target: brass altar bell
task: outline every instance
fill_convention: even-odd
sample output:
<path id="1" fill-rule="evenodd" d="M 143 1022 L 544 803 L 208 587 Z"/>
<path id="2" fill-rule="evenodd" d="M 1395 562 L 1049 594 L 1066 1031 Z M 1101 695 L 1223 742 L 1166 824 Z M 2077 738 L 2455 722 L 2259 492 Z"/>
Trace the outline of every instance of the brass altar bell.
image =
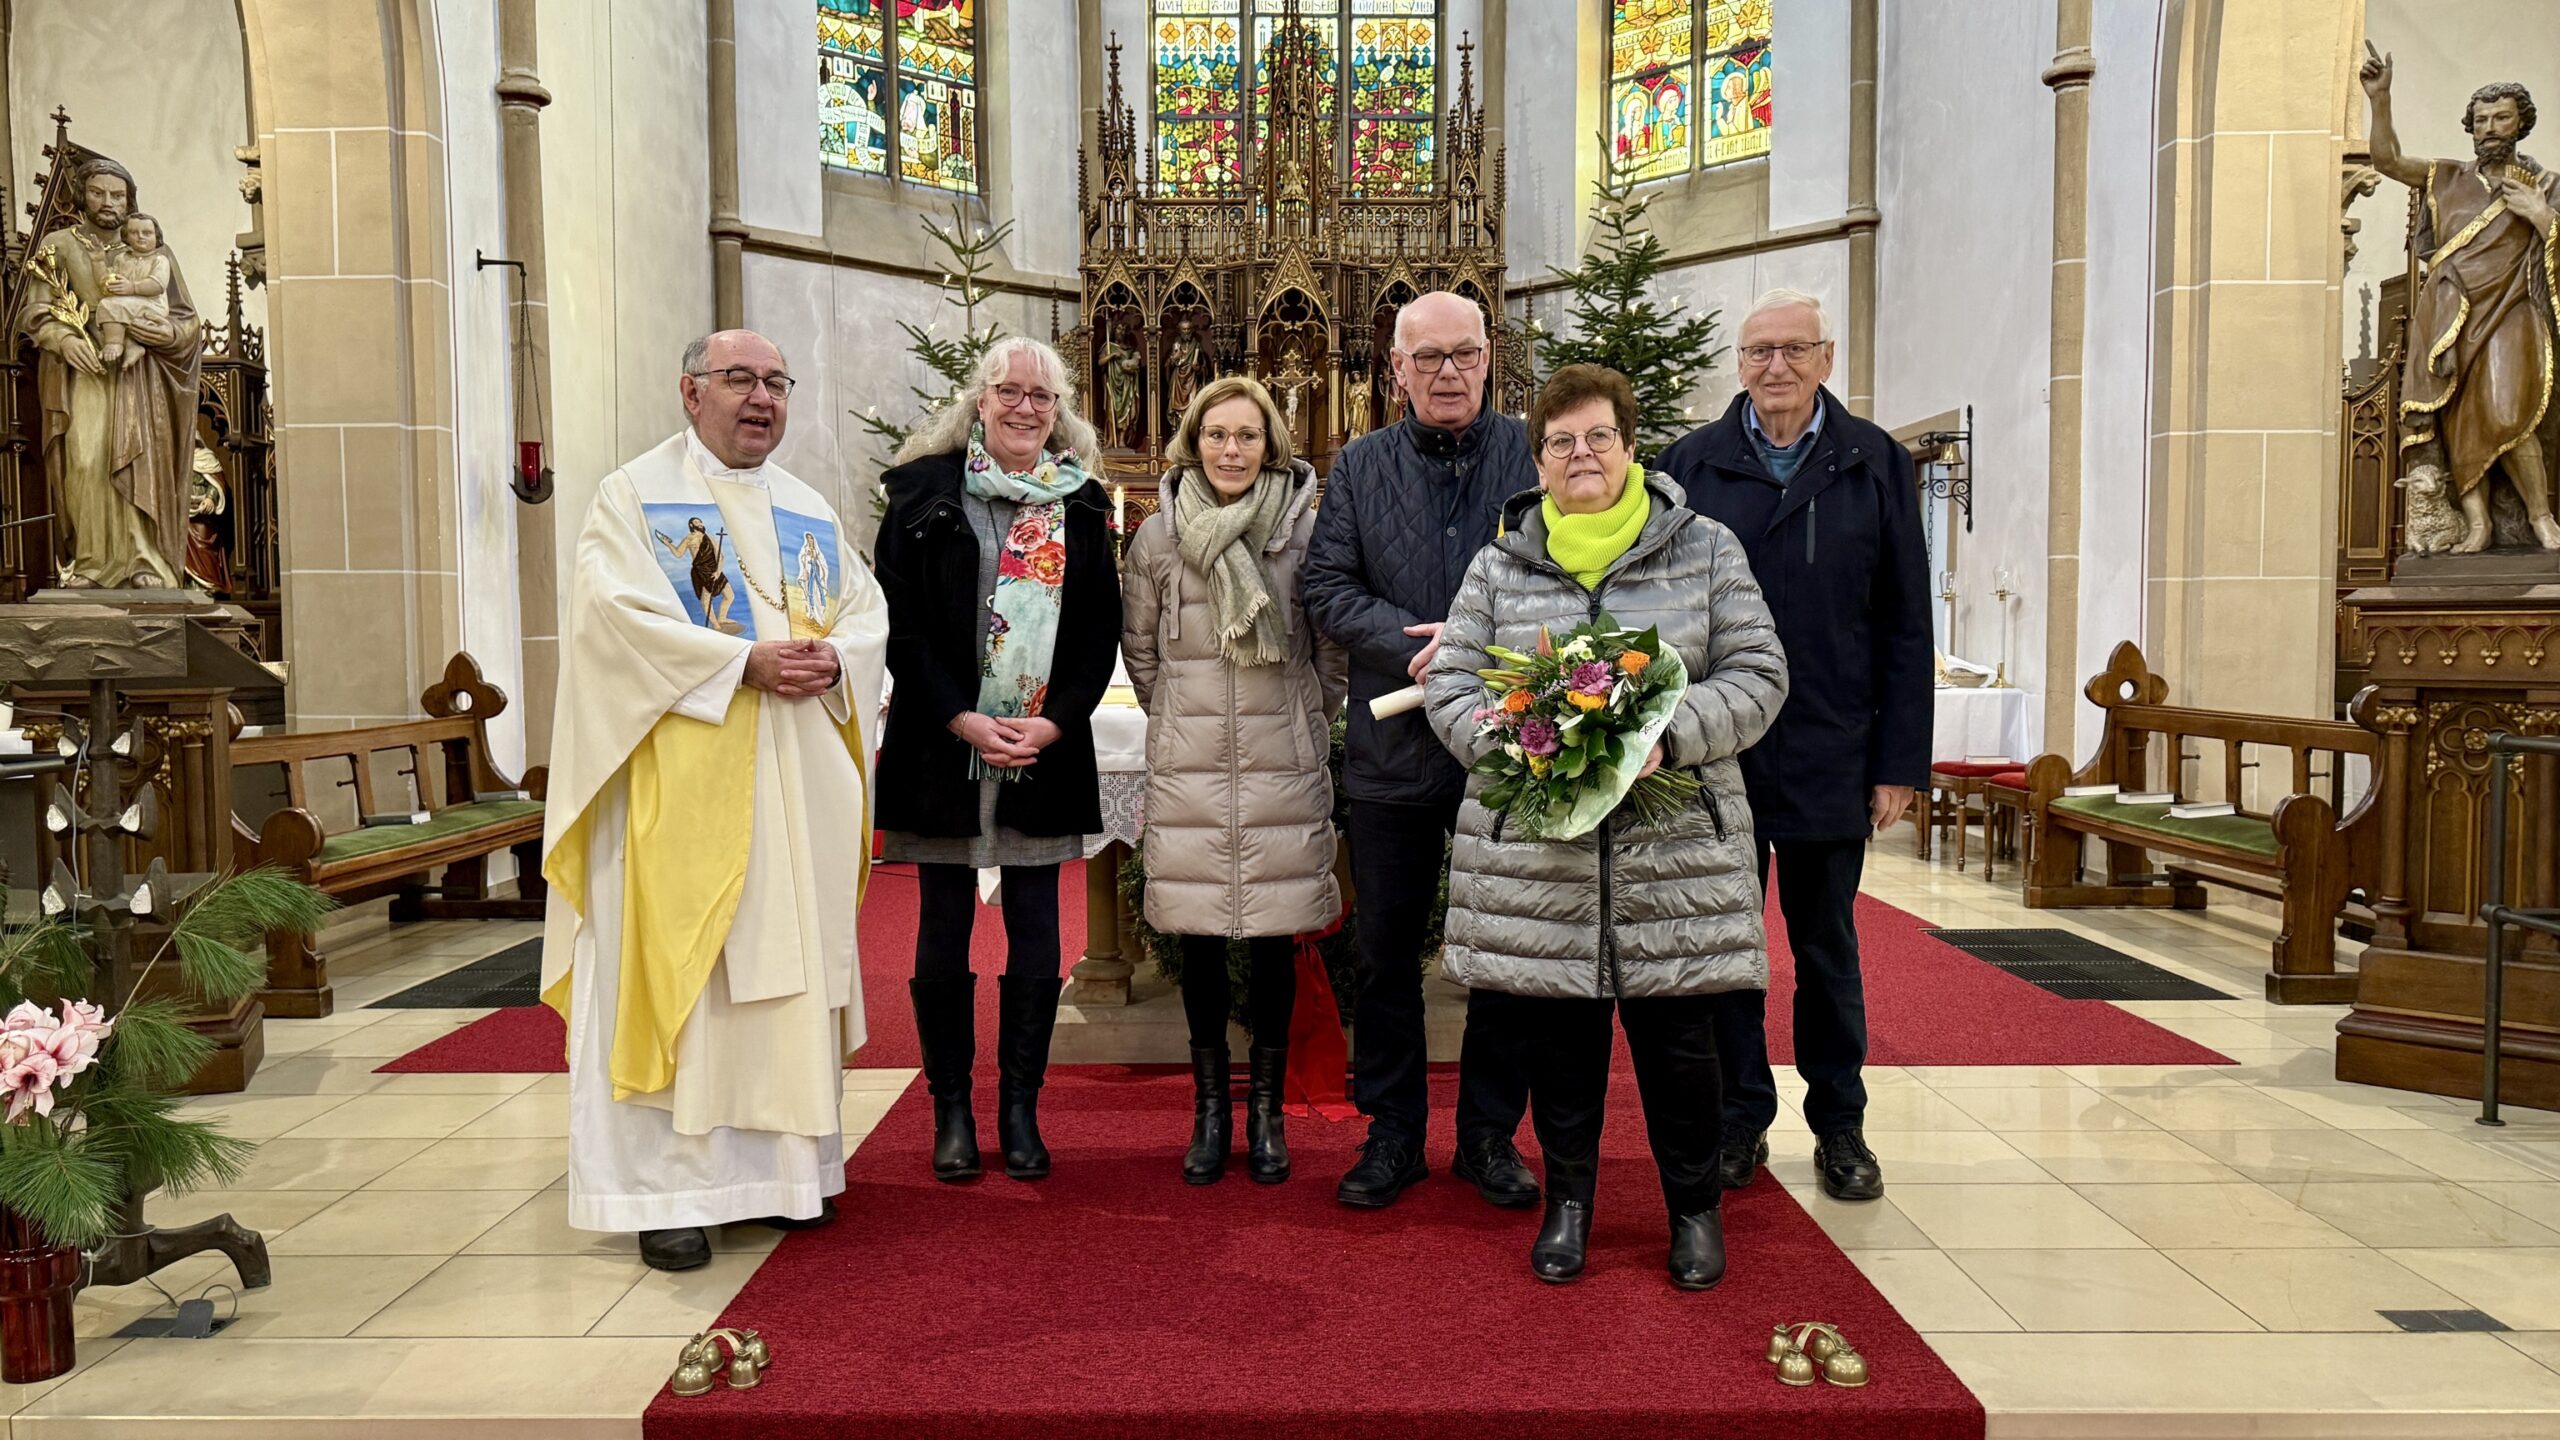
<path id="1" fill-rule="evenodd" d="M 690 1398 L 710 1392 L 715 1378 L 725 1369 L 731 1389 L 754 1389 L 771 1363 L 770 1349 L 757 1331 L 722 1328 L 696 1334 L 684 1347 L 669 1385 L 674 1395 Z"/>
<path id="2" fill-rule="evenodd" d="M 1766 1358 L 1777 1366 L 1777 1377 L 1782 1384 L 1800 1387 L 1813 1385 L 1817 1378 L 1844 1389 L 1865 1386 L 1870 1375 L 1865 1361 L 1832 1324 L 1818 1321 L 1775 1325 Z"/>

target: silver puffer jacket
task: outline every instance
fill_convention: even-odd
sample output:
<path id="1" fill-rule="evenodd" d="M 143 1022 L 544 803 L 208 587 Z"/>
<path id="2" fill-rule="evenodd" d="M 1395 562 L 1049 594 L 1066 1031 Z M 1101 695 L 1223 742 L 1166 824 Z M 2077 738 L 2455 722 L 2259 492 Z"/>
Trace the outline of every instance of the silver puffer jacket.
<path id="1" fill-rule="evenodd" d="M 1750 812 L 1736 756 L 1769 728 L 1788 692 L 1787 666 L 1771 618 L 1740 541 L 1726 528 L 1689 510 L 1668 478 L 1647 474 L 1652 509 L 1638 539 L 1589 591 L 1548 555 L 1546 527 L 1534 492 L 1507 504 L 1505 533 L 1475 556 L 1450 613 L 1426 681 L 1431 726 L 1461 762 L 1471 764 L 1486 752 L 1473 713 L 1486 702 L 1478 670 L 1492 667 L 1488 644 L 1534 653 L 1541 626 L 1559 634 L 1603 611 L 1629 628 L 1655 627 L 1681 657 L 1691 681 L 1663 743 L 1665 767 L 1692 771 L 1703 783 L 1696 805 L 1657 828 L 1610 822 L 1574 842 L 1527 841 L 1503 836 L 1503 819 L 1477 803 L 1483 780 L 1471 774 L 1454 845 L 1443 974 L 1464 986 L 1542 997 L 1652 997 L 1766 988 L 1767 956 Z"/>

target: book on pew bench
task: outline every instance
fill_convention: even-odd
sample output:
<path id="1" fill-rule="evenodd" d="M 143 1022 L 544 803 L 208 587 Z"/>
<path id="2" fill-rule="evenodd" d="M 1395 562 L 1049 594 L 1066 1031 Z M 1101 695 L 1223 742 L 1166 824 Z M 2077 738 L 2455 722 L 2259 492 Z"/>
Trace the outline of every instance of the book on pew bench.
<path id="1" fill-rule="evenodd" d="M 2018 763 L 2010 757 L 2005 755 L 1965 755 L 1962 763 L 1978 765 L 2012 765 Z"/>
<path id="2" fill-rule="evenodd" d="M 2062 795 L 2067 798 L 2107 797 L 2118 795 L 2119 787 L 2113 784 L 2072 785 L 2064 787 Z"/>
<path id="3" fill-rule="evenodd" d="M 432 818 L 430 812 L 422 810 L 363 815 L 360 824 L 366 828 L 393 826 L 424 825 Z"/>
<path id="4" fill-rule="evenodd" d="M 2185 802 L 2171 805 L 2167 816 L 2176 819 L 2193 819 L 2214 818 L 2236 814 L 2237 810 L 2234 804 L 2222 802 Z"/>
<path id="5" fill-rule="evenodd" d="M 527 801 L 532 798 L 527 790 L 520 789 L 509 789 L 489 792 L 473 791 L 472 802 L 477 803 Z"/>
<path id="6" fill-rule="evenodd" d="M 2119 791 L 2116 796 L 2117 803 L 2124 805 L 2174 805 L 2178 798 L 2174 792 L 2127 792 Z"/>

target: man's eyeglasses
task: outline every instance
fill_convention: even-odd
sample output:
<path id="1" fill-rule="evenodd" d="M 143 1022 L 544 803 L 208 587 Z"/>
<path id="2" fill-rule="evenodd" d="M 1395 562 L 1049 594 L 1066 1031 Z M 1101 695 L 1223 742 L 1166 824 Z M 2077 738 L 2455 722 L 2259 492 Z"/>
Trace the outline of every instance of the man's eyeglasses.
<path id="1" fill-rule="evenodd" d="M 1043 414 L 1051 412 L 1057 403 L 1057 395 L 1044 389 L 1034 389 L 1012 384 L 995 386 L 992 392 L 1002 407 L 1009 409 L 1019 406 L 1027 401 L 1033 412 Z"/>
<path id="2" fill-rule="evenodd" d="M 1818 351 L 1832 343 L 1828 340 L 1809 343 L 1798 342 L 1781 345 L 1756 344 L 1738 347 L 1737 354 L 1744 364 L 1753 368 L 1766 367 L 1774 357 L 1783 355 L 1791 366 L 1802 366 Z"/>
<path id="3" fill-rule="evenodd" d="M 1439 373 L 1446 365 L 1454 363 L 1461 372 L 1473 371 L 1483 363 L 1487 353 L 1484 346 L 1471 345 L 1448 351 L 1426 350 L 1407 353 L 1407 359 L 1421 374 L 1432 375 Z"/>
<path id="4" fill-rule="evenodd" d="M 1548 458 L 1562 461 L 1572 455 L 1578 442 L 1586 445 L 1594 456 L 1605 456 L 1615 451 L 1622 439 L 1622 432 L 1614 426 L 1599 426 L 1578 436 L 1570 433 L 1552 433 L 1545 438 L 1541 447 Z"/>
<path id="5" fill-rule="evenodd" d="M 760 384 L 777 400 L 787 400 L 797 383 L 793 377 L 780 373 L 763 375 L 743 367 L 730 367 L 725 369 L 685 373 L 700 380 L 716 381 L 731 394 L 742 397 L 751 395 Z"/>

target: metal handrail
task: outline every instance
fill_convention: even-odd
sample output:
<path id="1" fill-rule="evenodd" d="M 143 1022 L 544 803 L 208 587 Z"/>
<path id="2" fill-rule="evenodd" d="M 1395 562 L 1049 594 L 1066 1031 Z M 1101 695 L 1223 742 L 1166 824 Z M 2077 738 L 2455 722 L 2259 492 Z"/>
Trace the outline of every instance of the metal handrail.
<path id="1" fill-rule="evenodd" d="M 2487 737 L 2490 767 L 2486 897 L 2479 913 L 2487 926 L 2483 1007 L 2483 1065 L 2481 1126 L 2502 1127 L 2505 1123 L 2499 1116 L 2505 950 L 2504 931 L 2511 925 L 2560 938 L 2560 910 L 2511 908 L 2504 903 L 2508 840 L 2507 797 L 2510 786 L 2501 771 L 2504 755 L 2535 754 L 2560 758 L 2560 739 L 2519 737 L 2498 730 Z"/>

